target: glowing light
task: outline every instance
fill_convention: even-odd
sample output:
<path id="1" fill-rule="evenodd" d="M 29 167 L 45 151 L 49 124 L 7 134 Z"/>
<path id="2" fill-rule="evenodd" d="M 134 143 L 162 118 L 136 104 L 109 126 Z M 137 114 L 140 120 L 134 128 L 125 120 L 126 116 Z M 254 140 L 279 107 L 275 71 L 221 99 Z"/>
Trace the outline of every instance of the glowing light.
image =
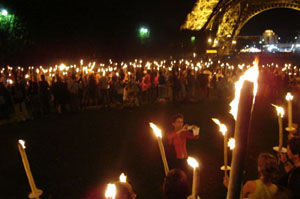
<path id="1" fill-rule="evenodd" d="M 284 115 L 284 111 L 283 107 L 282 107 L 272 104 L 272 107 L 273 105 L 276 109 L 278 117 L 279 115 L 282 119 Z"/>
<path id="2" fill-rule="evenodd" d="M 219 126 L 219 131 L 222 132 L 222 133 L 224 136 L 227 131 L 227 129 L 226 125 L 222 124 L 218 119 L 214 118 L 211 119 Z"/>
<path id="3" fill-rule="evenodd" d="M 153 123 L 149 123 L 151 128 L 153 129 L 153 131 L 157 137 L 163 138 L 162 137 L 161 129 L 160 129 Z"/>
<path id="4" fill-rule="evenodd" d="M 238 110 L 238 106 L 240 97 L 240 92 L 244 82 L 246 80 L 254 83 L 254 87 L 253 94 L 254 95 L 253 102 L 254 103 L 255 98 L 257 91 L 258 86 L 257 81 L 259 73 L 258 66 L 258 61 L 256 58 L 253 64 L 255 65 L 247 70 L 240 78 L 235 84 L 235 97 L 231 103 L 230 104 L 231 108 L 230 112 L 233 116 L 236 121 L 236 119 Z"/>
<path id="5" fill-rule="evenodd" d="M 194 168 L 200 167 L 199 166 L 199 164 L 195 158 L 189 157 L 188 157 L 187 161 L 190 166 Z"/>
<path id="6" fill-rule="evenodd" d="M 1 15 L 6 16 L 8 15 L 8 11 L 4 9 L 1 11 Z"/>
<path id="7" fill-rule="evenodd" d="M 233 150 L 235 147 L 235 139 L 234 138 L 230 138 L 228 142 L 228 147 L 231 149 L 229 150 Z"/>
<path id="8" fill-rule="evenodd" d="M 62 63 L 59 67 L 60 72 L 61 71 L 66 69 L 66 65 Z"/>
<path id="9" fill-rule="evenodd" d="M 115 184 L 108 184 L 107 187 L 105 194 L 105 197 L 108 198 L 115 198 L 116 194 L 116 188 Z"/>
<path id="10" fill-rule="evenodd" d="M 127 179 L 127 176 L 123 173 L 122 173 L 119 178 L 120 183 L 121 182 L 124 182 L 125 183 Z"/>
<path id="11" fill-rule="evenodd" d="M 25 141 L 23 140 L 18 140 L 19 143 L 22 147 L 24 150 L 26 148 L 25 143 Z"/>
<path id="12" fill-rule="evenodd" d="M 288 92 L 285 98 L 288 102 L 289 101 L 293 100 L 293 97 L 290 92 Z"/>

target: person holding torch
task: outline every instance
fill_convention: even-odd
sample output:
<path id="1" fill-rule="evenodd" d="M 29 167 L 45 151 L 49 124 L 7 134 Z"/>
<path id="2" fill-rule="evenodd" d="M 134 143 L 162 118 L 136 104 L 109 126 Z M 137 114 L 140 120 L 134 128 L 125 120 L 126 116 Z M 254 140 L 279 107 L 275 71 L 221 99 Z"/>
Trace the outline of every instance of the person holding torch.
<path id="1" fill-rule="evenodd" d="M 182 114 L 177 114 L 172 117 L 171 123 L 173 128 L 172 131 L 168 133 L 168 141 L 170 146 L 174 147 L 176 154 L 176 158 L 174 162 L 173 168 L 178 168 L 187 171 L 187 160 L 188 156 L 186 146 L 186 139 L 198 139 L 199 137 L 199 127 L 198 127 L 194 125 L 184 125 L 184 118 Z"/>

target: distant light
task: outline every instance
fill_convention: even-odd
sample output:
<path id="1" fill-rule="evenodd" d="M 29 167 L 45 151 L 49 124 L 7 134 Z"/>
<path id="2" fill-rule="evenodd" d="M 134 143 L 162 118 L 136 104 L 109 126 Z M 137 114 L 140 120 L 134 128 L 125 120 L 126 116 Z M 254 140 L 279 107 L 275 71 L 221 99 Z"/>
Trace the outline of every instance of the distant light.
<path id="1" fill-rule="evenodd" d="M 211 43 L 212 41 L 212 39 L 210 38 L 208 38 L 208 43 Z"/>
<path id="2" fill-rule="evenodd" d="M 3 9 L 1 12 L 1 15 L 7 16 L 8 14 L 7 10 Z"/>
<path id="3" fill-rule="evenodd" d="M 282 38 L 278 37 L 278 41 L 279 40 Z"/>
<path id="4" fill-rule="evenodd" d="M 238 41 L 234 40 L 233 39 L 232 44 L 236 44 L 237 42 Z"/>
<path id="5" fill-rule="evenodd" d="M 191 36 L 191 41 L 192 43 L 195 42 L 196 37 L 195 36 Z"/>
<path id="6" fill-rule="evenodd" d="M 150 30 L 149 29 L 145 27 L 141 27 L 139 30 L 139 37 L 143 39 L 148 38 L 149 38 L 150 34 Z"/>
<path id="7" fill-rule="evenodd" d="M 298 38 L 296 35 L 295 40 Z"/>

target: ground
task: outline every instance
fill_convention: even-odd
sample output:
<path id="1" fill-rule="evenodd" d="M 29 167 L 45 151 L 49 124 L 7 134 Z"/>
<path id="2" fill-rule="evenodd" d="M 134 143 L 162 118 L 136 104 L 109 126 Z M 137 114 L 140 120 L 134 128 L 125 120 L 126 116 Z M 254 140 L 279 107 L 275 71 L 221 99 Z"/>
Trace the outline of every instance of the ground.
<path id="1" fill-rule="evenodd" d="M 91 109 L 76 113 L 53 114 L 48 117 L 31 121 L 0 126 L 0 156 L 1 160 L 0 169 L 1 188 L 0 198 L 26 198 L 30 190 L 17 145 L 17 139 L 24 139 L 26 143 L 26 151 L 37 187 L 43 190 L 41 198 L 70 199 L 93 199 L 104 198 L 104 191 L 107 183 L 117 180 L 119 175 L 123 172 L 128 176 L 128 180 L 133 186 L 138 198 L 143 199 L 162 198 L 161 188 L 164 177 L 164 171 L 157 142 L 149 126 L 148 122 L 153 122 L 161 127 L 165 135 L 168 128 L 168 116 L 178 112 L 184 113 L 186 123 L 200 126 L 200 139 L 187 141 L 188 154 L 200 160 L 200 198 L 205 199 L 225 198 L 226 190 L 222 184 L 223 172 L 219 169 L 223 162 L 223 137 L 218 128 L 211 120 L 212 116 L 218 118 L 229 127 L 229 135 L 233 135 L 234 121 L 229 112 L 229 101 L 217 99 L 212 99 L 197 103 L 181 104 L 151 105 L 134 109 L 113 110 Z M 249 134 L 248 152 L 246 162 L 245 180 L 256 178 L 256 157 L 261 152 L 269 152 L 275 154 L 271 147 L 278 145 L 278 129 L 277 118 L 274 108 L 270 105 L 270 101 L 258 96 L 253 112 L 251 126 Z M 295 103 L 294 108 L 294 118 L 298 124 L 299 106 Z M 284 118 L 284 127 L 287 123 L 287 118 Z M 286 133 L 284 142 L 286 146 Z M 231 157 L 231 150 L 228 155 Z"/>

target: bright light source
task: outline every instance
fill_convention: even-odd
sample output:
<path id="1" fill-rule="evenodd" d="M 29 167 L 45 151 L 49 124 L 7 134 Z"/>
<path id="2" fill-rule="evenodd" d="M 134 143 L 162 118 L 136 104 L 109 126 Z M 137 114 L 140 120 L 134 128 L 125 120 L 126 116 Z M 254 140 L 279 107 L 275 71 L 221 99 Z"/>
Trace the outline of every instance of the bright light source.
<path id="1" fill-rule="evenodd" d="M 8 15 L 8 14 L 7 10 L 3 9 L 1 12 L 1 15 L 5 15 L 4 16 Z"/>
<path id="2" fill-rule="evenodd" d="M 191 42 L 195 42 L 196 37 L 194 36 L 191 37 Z"/>
<path id="3" fill-rule="evenodd" d="M 143 39 L 148 38 L 149 38 L 150 34 L 150 30 L 149 29 L 145 27 L 141 27 L 139 30 L 139 37 Z"/>

